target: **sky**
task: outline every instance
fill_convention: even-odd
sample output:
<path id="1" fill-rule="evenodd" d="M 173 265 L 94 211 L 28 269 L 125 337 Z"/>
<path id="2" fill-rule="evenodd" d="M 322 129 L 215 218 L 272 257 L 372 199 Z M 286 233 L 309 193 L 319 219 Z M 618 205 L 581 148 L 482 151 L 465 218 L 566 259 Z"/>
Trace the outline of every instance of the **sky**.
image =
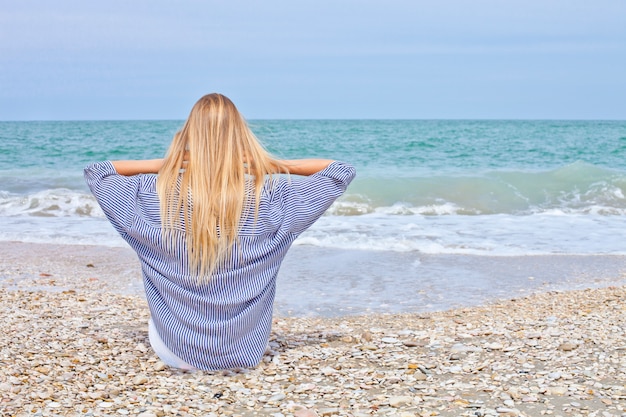
<path id="1" fill-rule="evenodd" d="M 275 0 L 257 1 L 223 0 L 138 0 L 76 1 L 60 0 L 0 0 L 0 120 L 92 120 L 185 119 L 196 100 L 206 93 L 219 92 L 229 96 L 248 119 L 626 119 L 626 0 L 377 0 Z"/>

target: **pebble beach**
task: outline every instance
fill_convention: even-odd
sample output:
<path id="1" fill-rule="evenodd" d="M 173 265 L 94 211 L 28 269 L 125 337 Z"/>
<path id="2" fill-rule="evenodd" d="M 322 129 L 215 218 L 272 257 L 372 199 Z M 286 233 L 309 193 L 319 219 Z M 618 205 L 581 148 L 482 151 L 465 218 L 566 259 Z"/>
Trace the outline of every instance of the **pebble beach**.
<path id="1" fill-rule="evenodd" d="M 105 255 L 93 248 L 45 245 L 0 242 L 0 317 L 4 327 L 0 339 L 0 416 L 88 416 L 125 415 L 146 417 L 163 416 L 437 416 L 626 416 L 626 286 L 540 293 L 479 306 L 434 312 L 403 314 L 376 314 L 336 317 L 275 317 L 268 351 L 257 368 L 214 372 L 172 370 L 160 362 L 149 346 L 147 326 L 149 315 L 144 298 L 128 291 L 129 279 L 127 251 L 108 247 Z"/>

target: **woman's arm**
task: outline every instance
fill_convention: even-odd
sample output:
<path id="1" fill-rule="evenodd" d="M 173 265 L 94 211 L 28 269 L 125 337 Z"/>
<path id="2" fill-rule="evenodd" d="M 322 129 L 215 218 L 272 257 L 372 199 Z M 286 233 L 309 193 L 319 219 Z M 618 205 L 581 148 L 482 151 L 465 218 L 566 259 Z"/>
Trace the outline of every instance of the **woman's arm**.
<path id="1" fill-rule="evenodd" d="M 155 159 L 151 160 L 134 160 L 114 161 L 110 161 L 118 174 L 126 176 L 130 176 L 140 174 L 158 173 L 163 163 L 163 159 Z"/>
<path id="2" fill-rule="evenodd" d="M 151 160 L 132 160 L 110 161 L 118 174 L 126 176 L 130 176 L 139 174 L 158 173 L 163 163 L 163 159 L 155 159 Z M 290 174 L 297 175 L 308 176 L 316 173 L 328 167 L 335 160 L 321 159 L 300 159 L 296 160 L 280 160 L 288 170 Z"/>
<path id="3" fill-rule="evenodd" d="M 281 161 L 288 170 L 290 174 L 297 175 L 308 176 L 316 173 L 323 170 L 329 166 L 335 160 L 321 159 L 300 159 L 296 160 L 283 160 Z"/>

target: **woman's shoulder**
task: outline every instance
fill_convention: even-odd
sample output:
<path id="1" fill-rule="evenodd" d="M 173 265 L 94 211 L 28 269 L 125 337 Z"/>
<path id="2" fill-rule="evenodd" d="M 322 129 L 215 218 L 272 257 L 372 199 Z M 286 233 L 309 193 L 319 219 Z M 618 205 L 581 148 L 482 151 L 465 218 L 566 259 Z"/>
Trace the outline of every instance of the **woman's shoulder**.
<path id="1" fill-rule="evenodd" d="M 266 176 L 261 193 L 261 198 L 269 198 L 270 200 L 284 191 L 285 187 L 287 187 L 290 179 L 288 176 L 281 174 L 274 174 L 270 176 Z"/>

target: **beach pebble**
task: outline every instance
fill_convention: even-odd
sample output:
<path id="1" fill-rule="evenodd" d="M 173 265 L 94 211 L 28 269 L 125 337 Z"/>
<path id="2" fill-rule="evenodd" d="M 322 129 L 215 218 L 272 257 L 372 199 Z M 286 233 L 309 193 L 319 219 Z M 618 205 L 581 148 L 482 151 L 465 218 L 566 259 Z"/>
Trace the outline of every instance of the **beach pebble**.
<path id="1" fill-rule="evenodd" d="M 316 389 L 316 385 L 312 383 L 307 383 L 299 385 L 295 388 L 294 392 L 299 394 L 314 390 Z"/>
<path id="2" fill-rule="evenodd" d="M 493 342 L 485 345 L 486 350 L 487 349 L 494 350 L 502 350 L 504 346 L 503 345 L 502 343 L 497 342 Z"/>
<path id="3" fill-rule="evenodd" d="M 412 402 L 412 397 L 408 396 L 394 396 L 389 398 L 389 405 L 392 407 L 397 408 L 410 403 Z"/>
<path id="4" fill-rule="evenodd" d="M 167 366 L 164 362 L 160 361 L 157 361 L 153 367 L 154 370 L 157 371 L 162 371 L 166 369 L 167 367 Z"/>
<path id="5" fill-rule="evenodd" d="M 553 386 L 555 387 L 550 387 L 546 390 L 546 394 L 559 396 L 564 395 L 568 393 L 568 388 L 564 386 Z"/>
<path id="6" fill-rule="evenodd" d="M 414 379 L 417 381 L 424 381 L 428 379 L 428 376 L 425 374 L 421 372 L 414 374 Z"/>
<path id="7" fill-rule="evenodd" d="M 459 374 L 463 372 L 463 368 L 460 366 L 453 366 L 449 368 L 448 371 L 453 374 Z"/>
<path id="8" fill-rule="evenodd" d="M 132 381 L 134 385 L 141 385 L 145 384 L 150 380 L 144 375 L 138 375 L 134 377 Z"/>
<path id="9" fill-rule="evenodd" d="M 564 351 L 571 351 L 577 348 L 577 345 L 573 343 L 569 342 L 567 342 L 560 344 L 558 347 L 559 350 Z"/>
<path id="10" fill-rule="evenodd" d="M 498 416 L 504 417 L 506 416 L 517 417 L 520 415 L 520 411 L 516 409 L 512 408 L 504 407 L 499 407 L 495 409 L 498 414 Z"/>
<path id="11" fill-rule="evenodd" d="M 95 400 L 104 398 L 105 395 L 104 392 L 100 391 L 95 391 L 87 394 L 89 398 Z"/>
<path id="12" fill-rule="evenodd" d="M 468 351 L 469 350 L 467 346 L 463 345 L 464 344 L 456 343 L 458 344 L 454 344 L 450 349 L 450 352 L 453 353 L 464 353 Z"/>
<path id="13" fill-rule="evenodd" d="M 280 402 L 286 398 L 286 395 L 282 393 L 277 393 L 279 394 L 275 394 L 270 397 L 267 402 L 272 403 Z"/>
<path id="14" fill-rule="evenodd" d="M 521 401 L 525 403 L 530 403 L 539 401 L 537 396 L 529 395 L 530 396 L 525 396 L 521 398 Z"/>

